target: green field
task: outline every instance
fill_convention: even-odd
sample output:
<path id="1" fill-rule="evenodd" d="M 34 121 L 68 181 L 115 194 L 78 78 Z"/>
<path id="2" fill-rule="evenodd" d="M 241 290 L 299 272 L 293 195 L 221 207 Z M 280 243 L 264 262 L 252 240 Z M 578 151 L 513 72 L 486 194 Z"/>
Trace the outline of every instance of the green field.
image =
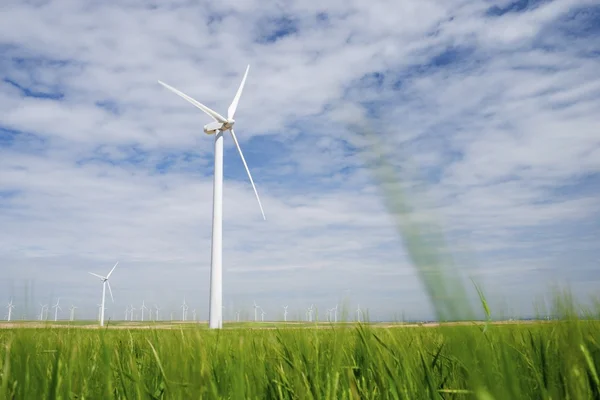
<path id="1" fill-rule="evenodd" d="M 240 325 L 220 331 L 212 331 L 190 324 L 170 329 L 83 329 L 73 326 L 69 328 L 9 328 L 0 330 L 1 398 L 32 399 L 107 399 L 111 398 L 160 399 L 276 399 L 377 399 L 381 398 L 424 399 L 585 399 L 600 398 L 600 321 L 571 318 L 545 323 L 516 324 L 470 325 L 431 327 L 384 327 L 350 324 L 324 325 L 317 329 L 268 325 L 273 329 Z"/>

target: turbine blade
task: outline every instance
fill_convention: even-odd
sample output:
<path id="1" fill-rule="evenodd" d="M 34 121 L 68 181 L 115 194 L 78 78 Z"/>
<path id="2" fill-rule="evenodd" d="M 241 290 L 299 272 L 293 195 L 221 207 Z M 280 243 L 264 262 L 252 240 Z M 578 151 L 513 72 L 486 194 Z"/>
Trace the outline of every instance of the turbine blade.
<path id="1" fill-rule="evenodd" d="M 236 111 L 241 94 L 243 90 L 249 69 L 250 66 L 248 65 L 244 75 L 241 83 L 231 104 L 228 109 L 228 119 L 232 119 L 233 118 Z"/>
<path id="2" fill-rule="evenodd" d="M 108 279 L 111 275 L 118 264 L 119 262 L 117 261 L 115 265 L 113 267 L 109 273 L 106 277 Z"/>
<path id="3" fill-rule="evenodd" d="M 252 177 L 244 157 L 233 129 L 230 129 L 231 134 L 235 144 L 237 148 L 244 165 L 251 183 L 255 193 L 261 212 L 262 216 L 265 221 L 266 219 L 262 205 L 255 185 Z"/>
<path id="4" fill-rule="evenodd" d="M 215 111 L 206 106 L 187 95 L 171 86 L 159 80 L 158 83 L 176 94 L 189 102 L 195 106 L 200 109 L 213 118 L 216 122 L 226 123 L 227 121 L 225 118 Z"/>
<path id="5" fill-rule="evenodd" d="M 101 279 L 102 280 L 103 280 L 106 278 L 102 276 L 94 273 L 88 272 L 90 274 Z"/>
<path id="6" fill-rule="evenodd" d="M 114 303 L 114 299 L 111 288 L 109 281 L 107 280 L 106 282 L 108 286 L 109 292 L 110 293 L 112 302 Z"/>

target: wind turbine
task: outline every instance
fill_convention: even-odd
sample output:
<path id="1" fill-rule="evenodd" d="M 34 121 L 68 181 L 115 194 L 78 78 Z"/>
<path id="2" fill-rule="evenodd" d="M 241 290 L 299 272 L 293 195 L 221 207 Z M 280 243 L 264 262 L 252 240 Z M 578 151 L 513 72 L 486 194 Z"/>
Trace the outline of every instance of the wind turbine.
<path id="1" fill-rule="evenodd" d="M 54 320 L 56 323 L 57 319 L 58 311 L 60 309 L 62 312 L 62 308 L 59 305 L 60 297 L 59 299 L 58 297 L 57 302 L 52 308 L 56 309 L 55 310 L 55 315 Z"/>
<path id="2" fill-rule="evenodd" d="M 144 310 L 148 308 L 145 306 L 145 302 L 143 301 L 142 305 L 140 311 L 141 309 L 141 321 L 144 321 Z"/>
<path id="3" fill-rule="evenodd" d="M 133 305 L 130 305 L 130 321 L 134 321 L 134 313 L 135 307 L 134 309 Z"/>
<path id="4" fill-rule="evenodd" d="M 313 305 L 311 304 L 312 305 L 308 308 L 309 322 L 312 322 L 313 320 Z"/>
<path id="5" fill-rule="evenodd" d="M 357 317 L 357 321 L 360 322 L 361 320 L 362 311 L 361 310 L 359 304 L 357 307 L 356 313 Z"/>
<path id="6" fill-rule="evenodd" d="M 47 311 L 48 305 L 45 305 L 40 303 L 41 308 L 40 317 L 40 321 L 44 320 L 44 311 Z"/>
<path id="7" fill-rule="evenodd" d="M 8 310 L 7 320 L 8 322 L 11 321 L 12 311 L 13 310 L 15 306 L 13 304 L 12 299 L 11 299 L 6 307 Z"/>
<path id="8" fill-rule="evenodd" d="M 233 129 L 235 123 L 234 116 L 243 90 L 250 66 L 248 65 L 240 85 L 231 104 L 228 109 L 226 118 L 187 95 L 159 80 L 158 83 L 192 104 L 210 116 L 214 121 L 204 126 L 204 132 L 209 135 L 215 134 L 215 142 L 214 176 L 213 185 L 213 211 L 210 289 L 209 329 L 221 329 L 223 320 L 222 311 L 222 220 L 223 184 L 223 133 L 229 131 L 242 160 L 256 196 L 264 220 L 267 220 L 255 185 Z"/>
<path id="9" fill-rule="evenodd" d="M 70 308 L 70 321 L 73 321 L 74 319 L 74 310 L 78 308 L 77 307 L 73 305 Z"/>
<path id="10" fill-rule="evenodd" d="M 266 314 L 266 313 L 261 307 L 261 322 L 264 322 L 264 317 Z"/>
<path id="11" fill-rule="evenodd" d="M 288 306 L 286 305 L 287 306 L 283 306 L 284 310 L 284 322 L 287 322 L 287 316 L 288 312 L 287 310 Z"/>
<path id="12" fill-rule="evenodd" d="M 159 306 L 155 304 L 155 308 L 156 310 L 155 315 L 155 319 L 158 320 L 159 320 L 159 310 L 160 310 Z"/>
<path id="13" fill-rule="evenodd" d="M 334 315 L 334 322 L 337 323 L 337 312 L 338 306 L 337 303 L 335 307 L 331 309 L 333 311 Z"/>
<path id="14" fill-rule="evenodd" d="M 257 322 L 257 309 L 261 307 L 257 305 L 255 301 L 254 302 L 254 321 Z"/>
<path id="15" fill-rule="evenodd" d="M 117 261 L 106 277 L 93 273 L 89 272 L 89 274 L 97 277 L 102 280 L 103 284 L 102 295 L 101 309 L 100 316 L 100 326 L 104 325 L 105 302 L 106 285 L 108 287 L 113 303 L 114 303 L 114 300 L 112 292 L 109 281 L 108 281 L 111 275 L 118 264 L 118 261 Z"/>
<path id="16" fill-rule="evenodd" d="M 186 312 L 188 307 L 184 298 L 182 305 L 181 304 L 182 312 L 182 321 L 186 321 Z"/>

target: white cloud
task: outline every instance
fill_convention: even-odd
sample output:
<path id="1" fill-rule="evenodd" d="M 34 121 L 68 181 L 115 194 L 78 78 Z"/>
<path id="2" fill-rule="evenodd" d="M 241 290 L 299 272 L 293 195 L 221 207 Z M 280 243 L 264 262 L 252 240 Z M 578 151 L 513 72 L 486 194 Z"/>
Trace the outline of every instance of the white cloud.
<path id="1" fill-rule="evenodd" d="M 346 295 L 383 319 L 405 310 L 411 317 L 429 317 L 432 313 L 367 166 L 369 158 L 355 152 L 363 145 L 347 125 L 365 122 L 387 140 L 389 155 L 402 173 L 417 209 L 414 218 L 434 213 L 442 221 L 455 257 L 473 261 L 461 268 L 493 283 L 494 296 L 523 300 L 522 313 L 530 312 L 534 294 L 557 277 L 573 276 L 572 284 L 583 297 L 591 266 L 597 263 L 598 203 L 600 81 L 597 77 L 598 59 L 589 55 L 596 37 L 583 31 L 566 36 L 557 21 L 590 1 L 555 1 L 498 17 L 486 17 L 487 2 L 463 1 L 326 2 L 312 3 L 288 1 L 273 7 L 253 1 L 198 5 L 180 2 L 151 6 L 137 1 L 110 3 L 51 1 L 37 4 L 18 2 L 5 6 L 0 17 L 0 72 L 0 265 L 5 266 L 1 293 L 18 294 L 25 279 L 35 279 L 38 299 L 61 295 L 91 317 L 99 290 L 85 272 L 108 270 L 116 258 L 122 261 L 113 283 L 119 308 L 145 299 L 175 308 L 184 296 L 206 318 L 212 198 L 212 139 L 201 131 L 207 120 L 201 112 L 155 83 L 159 78 L 224 113 L 248 62 L 252 68 L 239 106 L 236 128 L 265 207 L 268 221 L 264 223 L 231 141 L 226 137 L 224 250 L 225 270 L 225 304 L 249 308 L 255 298 L 273 316 L 282 302 L 299 309 L 313 302 L 325 309 Z M 274 30 L 288 27 L 294 32 L 269 42 Z M 24 96 L 18 86 L 50 98 Z M 565 273 L 570 253 L 579 264 Z"/>

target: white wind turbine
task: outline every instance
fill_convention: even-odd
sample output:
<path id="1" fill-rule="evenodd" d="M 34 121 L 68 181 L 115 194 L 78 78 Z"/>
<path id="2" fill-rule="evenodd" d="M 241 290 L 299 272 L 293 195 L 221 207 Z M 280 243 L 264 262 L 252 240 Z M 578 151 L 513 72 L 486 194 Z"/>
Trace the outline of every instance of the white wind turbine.
<path id="1" fill-rule="evenodd" d="M 140 311 L 141 309 L 141 321 L 144 321 L 144 310 L 147 310 L 147 307 L 145 305 L 145 301 L 143 301 L 142 305 Z"/>
<path id="2" fill-rule="evenodd" d="M 255 301 L 254 302 L 254 321 L 257 322 L 257 309 L 261 307 L 257 305 Z"/>
<path id="3" fill-rule="evenodd" d="M 357 321 L 360 322 L 361 320 L 362 312 L 360 308 L 360 305 L 358 304 L 356 312 L 357 317 Z"/>
<path id="4" fill-rule="evenodd" d="M 158 320 L 159 320 L 159 313 L 160 309 L 158 305 L 155 304 L 155 311 L 156 309 L 155 315 L 155 319 Z"/>
<path id="5" fill-rule="evenodd" d="M 134 305 L 130 305 L 130 321 L 134 321 L 134 310 L 137 310 L 132 306 Z"/>
<path id="6" fill-rule="evenodd" d="M 11 299 L 6 307 L 8 310 L 7 321 L 10 322 L 11 320 L 12 315 L 12 311 L 14 308 L 15 307 L 13 303 L 12 299 Z"/>
<path id="7" fill-rule="evenodd" d="M 308 318 L 309 322 L 312 322 L 313 320 L 313 306 L 311 303 L 311 305 L 308 309 Z"/>
<path id="8" fill-rule="evenodd" d="M 39 316 L 40 321 L 44 320 L 44 312 L 45 310 L 47 314 L 47 311 L 48 305 L 45 305 L 40 303 L 41 308 L 40 317 Z"/>
<path id="9" fill-rule="evenodd" d="M 287 318 L 288 310 L 287 312 L 288 307 L 287 305 L 282 307 L 284 308 L 284 322 L 287 322 Z"/>
<path id="10" fill-rule="evenodd" d="M 70 321 L 74 321 L 74 312 L 76 308 L 77 310 L 77 307 L 73 305 L 70 308 Z"/>
<path id="11" fill-rule="evenodd" d="M 335 307 L 331 309 L 333 311 L 334 315 L 334 321 L 336 324 L 337 320 L 337 312 L 338 306 L 337 303 Z"/>
<path id="12" fill-rule="evenodd" d="M 188 307 L 184 298 L 182 305 L 181 304 L 182 312 L 182 321 L 186 321 L 186 314 Z"/>
<path id="13" fill-rule="evenodd" d="M 129 311 L 129 306 L 126 306 L 125 313 L 125 321 L 129 320 L 128 319 Z"/>
<path id="14" fill-rule="evenodd" d="M 222 311 L 222 213 L 223 191 L 223 133 L 229 131 L 242 160 L 255 193 L 263 218 L 267 220 L 255 185 L 233 129 L 235 122 L 234 117 L 241 94 L 243 90 L 249 69 L 248 65 L 241 83 L 228 110 L 226 118 L 187 95 L 161 81 L 157 81 L 163 86 L 189 102 L 210 116 L 214 121 L 204 126 L 204 132 L 210 135 L 215 134 L 215 149 L 213 195 L 213 214 L 210 289 L 209 329 L 222 329 L 223 316 Z"/>
<path id="15" fill-rule="evenodd" d="M 58 297 L 57 302 L 52 308 L 56 309 L 55 310 L 54 322 L 55 321 L 56 323 L 57 319 L 58 311 L 60 309 L 62 312 L 62 308 L 59 305 L 60 297 L 59 299 Z"/>
<path id="16" fill-rule="evenodd" d="M 266 314 L 266 313 L 261 307 L 261 322 L 264 322 L 264 317 Z"/>
<path id="17" fill-rule="evenodd" d="M 117 261 L 106 277 L 93 273 L 89 272 L 89 274 L 97 277 L 102 280 L 103 284 L 102 294 L 102 298 L 100 316 L 100 326 L 104 326 L 105 303 L 105 298 L 106 286 L 108 286 L 109 292 L 112 300 L 114 304 L 114 300 L 112 292 L 110 285 L 109 279 L 114 270 L 118 264 L 118 261 Z"/>

